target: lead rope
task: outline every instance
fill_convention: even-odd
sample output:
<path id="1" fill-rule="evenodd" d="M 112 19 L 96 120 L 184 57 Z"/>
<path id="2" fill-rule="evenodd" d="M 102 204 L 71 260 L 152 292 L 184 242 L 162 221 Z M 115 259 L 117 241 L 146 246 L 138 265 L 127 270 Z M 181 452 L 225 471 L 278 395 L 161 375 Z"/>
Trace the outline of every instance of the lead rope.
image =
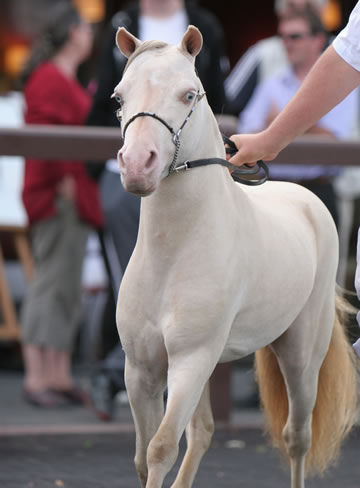
<path id="1" fill-rule="evenodd" d="M 180 140 L 177 139 L 176 151 L 172 162 L 170 166 L 168 176 L 172 173 L 208 165 L 214 164 L 218 164 L 228 168 L 231 172 L 231 175 L 234 180 L 242 184 L 249 186 L 257 186 L 267 182 L 269 175 L 269 171 L 267 166 L 261 159 L 254 165 L 245 164 L 241 167 L 236 166 L 222 158 L 211 158 L 187 161 L 177 166 L 176 165 L 178 153 L 180 146 Z M 233 156 L 238 150 L 234 142 L 224 135 L 222 135 L 224 143 L 228 146 L 226 149 L 226 153 Z M 258 176 L 262 171 L 263 177 L 254 179 L 248 178 L 244 178 L 244 176 Z"/>

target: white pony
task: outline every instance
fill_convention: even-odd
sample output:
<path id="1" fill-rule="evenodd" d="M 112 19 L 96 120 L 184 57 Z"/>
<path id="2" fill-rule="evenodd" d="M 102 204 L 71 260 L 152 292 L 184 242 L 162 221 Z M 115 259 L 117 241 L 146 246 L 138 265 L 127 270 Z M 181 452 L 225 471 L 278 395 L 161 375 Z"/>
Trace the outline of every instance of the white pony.
<path id="1" fill-rule="evenodd" d="M 298 185 L 273 182 L 255 187 L 248 187 L 234 182 L 227 169 L 218 164 L 182 171 L 187 160 L 225 158 L 224 145 L 215 119 L 206 101 L 201 83 L 194 70 L 194 61 L 202 46 L 202 35 L 190 25 L 178 47 L 155 41 L 141 42 L 121 27 L 116 35 L 117 45 L 129 59 L 126 71 L 114 94 L 121 106 L 119 112 L 123 120 L 124 144 L 118 154 L 122 181 L 126 190 L 142 195 L 140 224 L 137 244 L 120 287 L 117 310 L 117 324 L 126 359 L 126 384 L 136 428 L 136 468 L 142 488 L 159 488 L 177 458 L 179 441 L 186 428 L 187 451 L 172 488 L 191 488 L 201 458 L 209 446 L 214 428 L 209 397 L 209 378 L 217 363 L 238 359 L 256 351 L 257 372 L 262 401 L 274 442 L 282 447 L 290 459 L 292 488 L 304 488 L 304 471 L 323 471 L 336 454 L 344 436 L 353 424 L 356 400 L 355 369 L 351 346 L 347 342 L 335 304 L 335 279 L 338 255 L 337 232 L 327 209 L 313 194 Z M 167 384 L 168 390 L 167 405 L 164 413 L 163 394 Z"/>

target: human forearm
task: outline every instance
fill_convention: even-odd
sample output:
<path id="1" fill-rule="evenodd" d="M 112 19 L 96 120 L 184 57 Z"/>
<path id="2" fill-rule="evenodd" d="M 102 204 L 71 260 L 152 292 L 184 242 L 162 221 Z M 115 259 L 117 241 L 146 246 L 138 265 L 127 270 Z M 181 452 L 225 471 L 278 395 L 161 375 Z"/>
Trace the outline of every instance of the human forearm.
<path id="1" fill-rule="evenodd" d="M 265 131 L 258 134 L 248 135 L 233 135 L 232 139 L 240 150 L 230 161 L 238 165 L 260 159 L 271 160 L 296 137 L 315 125 L 319 119 L 346 97 L 360 82 L 360 73 L 342 59 L 331 45 L 320 58 L 311 71 L 294 97 Z"/>
<path id="2" fill-rule="evenodd" d="M 360 73 L 342 59 L 336 52 L 331 45 L 314 66 L 298 91 L 291 101 L 267 129 L 267 137 L 271 142 L 274 152 L 278 153 L 282 149 L 292 141 L 297 136 L 304 133 L 311 127 L 315 125 L 321 117 L 322 117 L 341 101 L 360 83 Z"/>

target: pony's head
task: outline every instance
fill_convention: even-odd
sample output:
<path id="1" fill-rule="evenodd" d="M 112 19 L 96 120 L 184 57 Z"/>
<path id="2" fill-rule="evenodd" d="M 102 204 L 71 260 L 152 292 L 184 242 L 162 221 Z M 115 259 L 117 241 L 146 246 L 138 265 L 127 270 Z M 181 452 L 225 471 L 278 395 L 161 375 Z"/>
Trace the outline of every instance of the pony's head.
<path id="1" fill-rule="evenodd" d="M 121 52 L 129 59 L 121 81 L 116 87 L 113 95 L 120 104 L 118 114 L 121 118 L 124 143 L 118 154 L 118 158 L 123 186 L 126 190 L 142 196 L 148 195 L 155 191 L 161 180 L 167 176 L 178 156 L 181 159 L 195 149 L 198 142 L 192 128 L 196 127 L 195 119 L 199 117 L 197 105 L 203 95 L 203 88 L 194 68 L 195 58 L 202 48 L 202 36 L 197 28 L 190 25 L 177 47 L 158 41 L 150 41 L 142 42 L 123 28 L 119 28 L 116 35 L 116 42 Z M 183 143 L 180 150 L 180 136 L 182 141 L 186 139 L 186 148 Z M 186 120 L 193 108 L 193 115 Z"/>

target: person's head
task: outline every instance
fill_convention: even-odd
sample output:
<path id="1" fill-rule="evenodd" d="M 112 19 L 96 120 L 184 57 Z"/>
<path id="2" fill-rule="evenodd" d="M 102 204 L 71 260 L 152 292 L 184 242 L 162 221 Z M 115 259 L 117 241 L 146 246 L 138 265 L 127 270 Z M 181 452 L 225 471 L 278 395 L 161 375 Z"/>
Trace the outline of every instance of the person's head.
<path id="1" fill-rule="evenodd" d="M 184 7 L 185 1 L 183 0 L 140 0 L 139 4 L 142 13 L 146 15 L 158 17 L 167 17 L 171 15 L 179 9 Z"/>
<path id="2" fill-rule="evenodd" d="M 62 50 L 67 49 L 75 55 L 78 59 L 79 64 L 87 59 L 91 52 L 93 41 L 93 33 L 90 25 L 83 21 L 78 12 L 69 2 L 62 2 L 52 7 L 32 48 L 27 62 L 21 75 L 21 82 L 24 84 L 37 66 L 46 61 L 50 60 Z"/>
<path id="3" fill-rule="evenodd" d="M 306 67 L 312 64 L 319 57 L 326 45 L 327 41 L 327 34 L 320 18 L 316 10 L 308 5 L 304 8 L 300 9 L 294 7 L 286 11 L 284 15 L 279 18 L 278 29 L 278 34 L 283 40 L 289 61 L 293 68 Z"/>
<path id="4" fill-rule="evenodd" d="M 275 0 L 274 8 L 276 14 L 280 17 L 285 14 L 288 9 L 294 7 L 299 8 L 303 8 L 307 5 L 311 5 L 321 16 L 321 14 L 328 2 L 328 0 Z"/>

